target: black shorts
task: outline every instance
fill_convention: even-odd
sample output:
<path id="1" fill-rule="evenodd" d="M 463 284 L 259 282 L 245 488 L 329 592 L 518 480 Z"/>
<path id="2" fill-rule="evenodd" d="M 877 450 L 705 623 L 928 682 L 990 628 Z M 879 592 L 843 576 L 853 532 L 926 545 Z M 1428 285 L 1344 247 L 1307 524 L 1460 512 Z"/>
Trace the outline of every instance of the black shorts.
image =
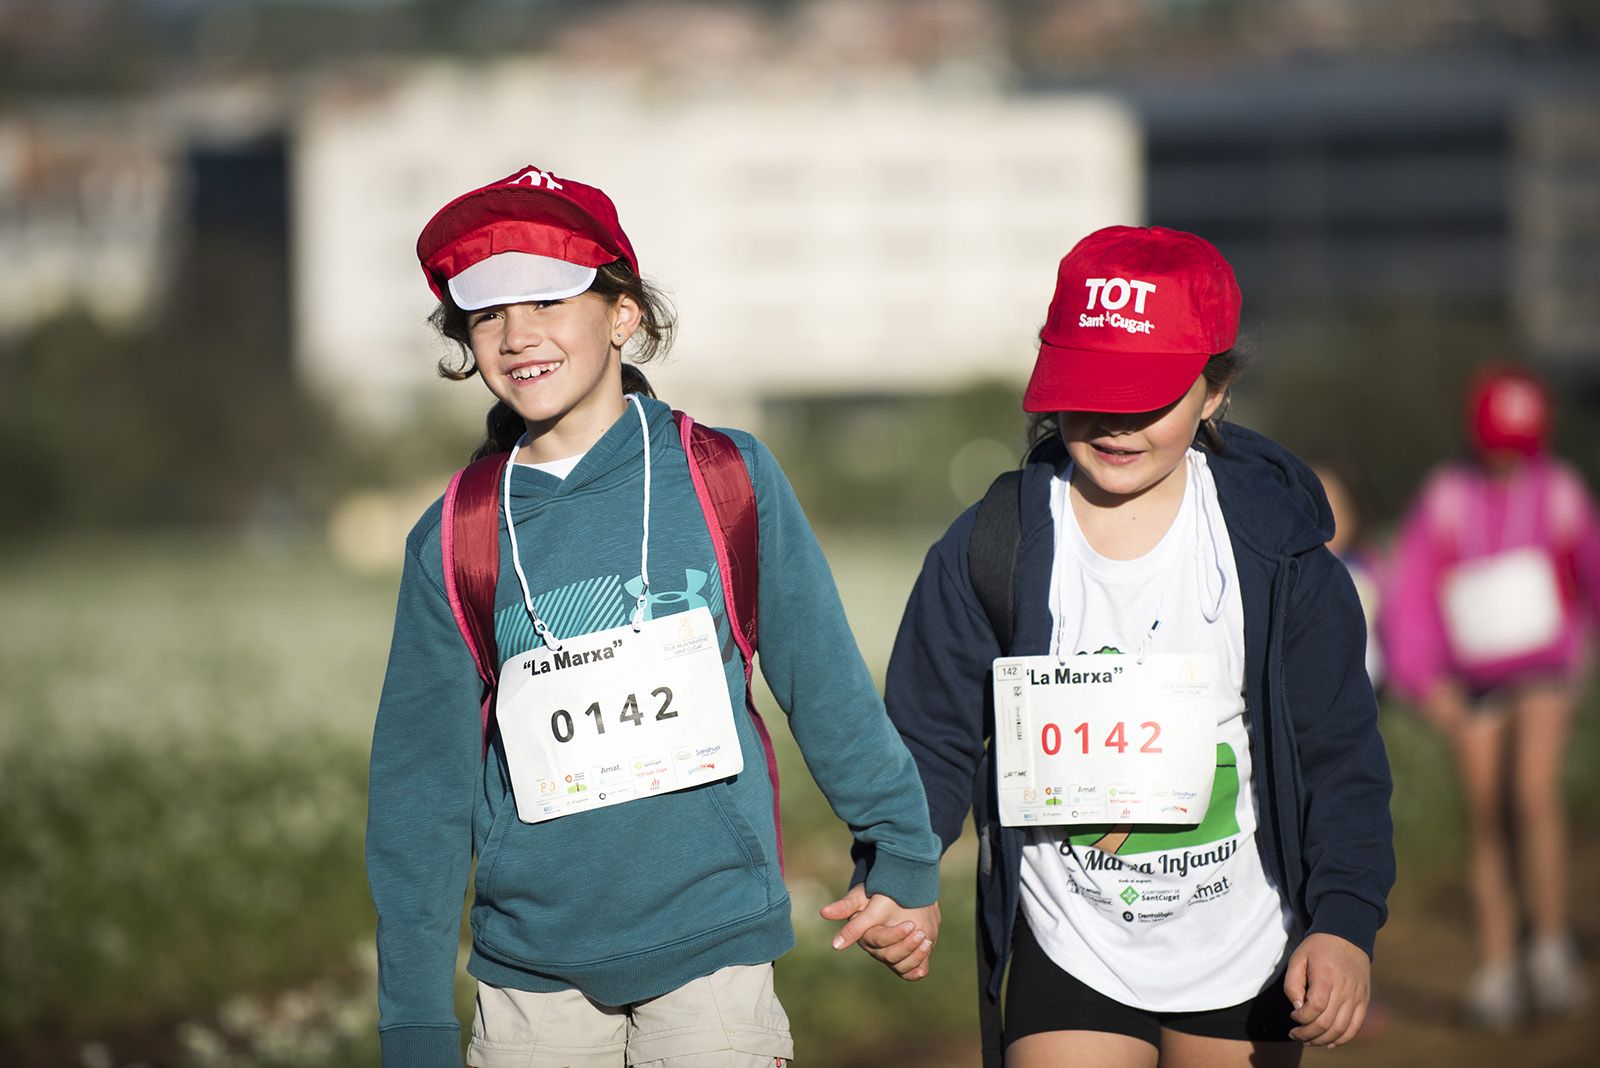
<path id="1" fill-rule="evenodd" d="M 1297 1025 L 1290 1017 L 1292 1005 L 1277 982 L 1249 1001 L 1224 1008 L 1190 1012 L 1158 1012 L 1127 1006 L 1098 992 L 1057 966 L 1046 954 L 1025 922 L 1019 918 L 1014 939 L 1005 1003 L 1004 1038 L 1006 1045 L 1030 1034 L 1068 1030 L 1093 1031 L 1127 1035 L 1159 1047 L 1162 1027 L 1197 1036 L 1257 1042 L 1290 1040 L 1287 1033 Z"/>

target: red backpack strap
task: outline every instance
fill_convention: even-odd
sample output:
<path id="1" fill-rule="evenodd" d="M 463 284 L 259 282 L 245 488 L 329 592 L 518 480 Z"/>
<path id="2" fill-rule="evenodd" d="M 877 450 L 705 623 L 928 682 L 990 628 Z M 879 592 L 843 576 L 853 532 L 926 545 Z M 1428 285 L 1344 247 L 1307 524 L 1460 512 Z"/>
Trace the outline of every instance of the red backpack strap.
<path id="1" fill-rule="evenodd" d="M 446 590 L 454 619 L 469 649 L 484 687 L 481 715 L 484 746 L 486 751 L 498 661 L 494 627 L 494 602 L 498 579 L 499 486 L 509 452 L 482 457 L 457 473 L 444 494 L 441 522 L 441 547 Z"/>
<path id="2" fill-rule="evenodd" d="M 685 413 L 674 411 L 685 453 L 690 459 L 690 475 L 713 541 L 735 638 L 748 663 L 757 645 L 758 573 L 758 519 L 754 493 L 747 466 L 735 442 L 726 434 L 697 423 Z"/>
<path id="3" fill-rule="evenodd" d="M 733 637 L 743 655 L 746 686 L 746 704 L 763 745 L 773 796 L 773 811 L 781 874 L 784 867 L 778 766 L 770 733 L 754 704 L 752 689 L 753 657 L 758 644 L 758 543 L 759 523 L 755 495 L 747 467 L 736 443 L 727 434 L 696 423 L 688 414 L 675 410 L 672 415 L 677 422 L 691 477 L 712 540 Z"/>

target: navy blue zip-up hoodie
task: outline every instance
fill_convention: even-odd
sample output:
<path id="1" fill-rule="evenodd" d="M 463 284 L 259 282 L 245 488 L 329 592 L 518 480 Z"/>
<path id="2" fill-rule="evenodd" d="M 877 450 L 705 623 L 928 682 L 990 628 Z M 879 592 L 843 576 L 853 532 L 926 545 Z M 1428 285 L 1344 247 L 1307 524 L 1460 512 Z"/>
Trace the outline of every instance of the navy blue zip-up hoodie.
<path id="1" fill-rule="evenodd" d="M 1389 804 L 1391 781 L 1372 688 L 1364 667 L 1365 623 L 1349 574 L 1324 545 L 1334 527 L 1320 482 L 1302 461 L 1259 433 L 1224 424 L 1222 449 L 1207 453 L 1236 561 L 1244 609 L 1245 695 L 1259 822 L 1256 839 L 1266 875 L 1292 906 L 1302 933 L 1335 933 L 1371 954 L 1395 872 Z M 970 808 L 979 832 L 979 920 L 991 973 L 988 996 L 998 999 L 1018 907 L 1024 829 L 999 826 L 989 741 L 993 728 L 991 662 L 1002 650 L 971 585 L 967 556 L 977 506 L 964 512 L 929 552 L 908 604 L 889 665 L 886 690 L 888 711 L 918 763 L 935 831 L 946 849 L 958 838 Z M 1048 492 L 1056 464 L 1032 458 L 1024 467 L 1020 491 L 1021 533 L 1016 569 L 1014 636 L 1009 655 L 1046 654 L 1052 623 L 1047 598 L 1055 544 Z"/>

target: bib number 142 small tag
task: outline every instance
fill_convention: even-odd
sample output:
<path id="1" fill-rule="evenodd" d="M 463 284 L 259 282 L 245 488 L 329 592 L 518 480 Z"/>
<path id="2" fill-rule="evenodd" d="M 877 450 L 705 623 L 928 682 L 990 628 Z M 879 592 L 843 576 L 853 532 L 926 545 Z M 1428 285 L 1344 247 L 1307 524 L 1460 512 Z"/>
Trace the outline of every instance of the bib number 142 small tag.
<path id="1" fill-rule="evenodd" d="M 1000 820 L 1006 826 L 1123 823 L 1197 825 L 1206 816 L 1214 773 L 1217 714 L 1216 656 L 1152 654 L 1141 665 L 1133 655 L 1106 654 L 1059 659 L 1051 656 L 1011 657 L 994 660 L 995 735 Z"/>
<path id="2" fill-rule="evenodd" d="M 645 622 L 637 633 L 630 624 L 570 639 L 558 651 L 540 647 L 511 658 L 501 668 L 496 712 L 520 820 L 532 823 L 728 778 L 742 771 L 742 755 L 714 623 L 709 610 L 703 607 Z"/>

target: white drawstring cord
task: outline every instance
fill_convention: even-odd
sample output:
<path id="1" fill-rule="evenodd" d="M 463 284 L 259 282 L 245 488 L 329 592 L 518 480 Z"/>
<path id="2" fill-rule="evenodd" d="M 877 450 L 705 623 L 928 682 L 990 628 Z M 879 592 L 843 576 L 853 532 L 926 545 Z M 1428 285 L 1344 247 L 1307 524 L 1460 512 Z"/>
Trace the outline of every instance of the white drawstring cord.
<path id="1" fill-rule="evenodd" d="M 516 453 L 526 443 L 527 435 L 525 431 L 519 438 L 506 463 L 503 481 L 503 511 L 512 553 L 512 560 L 526 608 L 536 633 L 546 647 L 554 651 L 561 650 L 561 644 L 538 614 L 534 606 L 528 581 L 522 566 L 512 514 L 510 488 Z"/>
<path id="2" fill-rule="evenodd" d="M 1214 623 L 1221 617 L 1227 589 L 1228 576 L 1221 558 L 1221 548 L 1212 519 L 1212 508 L 1207 506 L 1206 499 L 1207 486 L 1210 481 L 1201 469 L 1207 467 L 1204 455 L 1195 451 L 1192 456 L 1192 474 L 1198 484 L 1198 498 L 1199 510 L 1204 519 L 1207 537 L 1211 550 L 1210 564 L 1218 578 L 1218 589 L 1213 601 L 1209 596 L 1209 575 L 1203 550 L 1197 531 L 1196 544 L 1197 577 L 1202 613 L 1208 623 Z M 1215 493 L 1213 488 L 1211 496 L 1215 502 Z"/>
<path id="3" fill-rule="evenodd" d="M 638 415 L 643 438 L 644 462 L 643 532 L 641 546 L 641 591 L 638 598 L 632 623 L 635 633 L 640 631 L 649 596 L 648 555 L 649 529 L 651 497 L 651 447 L 650 432 L 642 403 L 637 394 L 629 394 L 628 398 L 632 403 Z"/>
<path id="4" fill-rule="evenodd" d="M 502 493 L 502 509 L 511 546 L 513 567 L 518 578 L 525 605 L 536 633 L 547 648 L 557 652 L 563 646 L 536 611 L 527 578 L 522 566 L 511 508 L 510 487 L 516 452 L 526 443 L 527 437 L 526 432 L 519 437 L 505 466 Z M 649 426 L 642 403 L 636 394 L 628 394 L 627 398 L 636 409 L 643 434 L 644 456 L 644 512 L 641 551 L 641 591 L 633 614 L 632 625 L 636 633 L 641 629 L 649 592 L 648 561 L 649 523 L 651 496 L 651 455 Z"/>

